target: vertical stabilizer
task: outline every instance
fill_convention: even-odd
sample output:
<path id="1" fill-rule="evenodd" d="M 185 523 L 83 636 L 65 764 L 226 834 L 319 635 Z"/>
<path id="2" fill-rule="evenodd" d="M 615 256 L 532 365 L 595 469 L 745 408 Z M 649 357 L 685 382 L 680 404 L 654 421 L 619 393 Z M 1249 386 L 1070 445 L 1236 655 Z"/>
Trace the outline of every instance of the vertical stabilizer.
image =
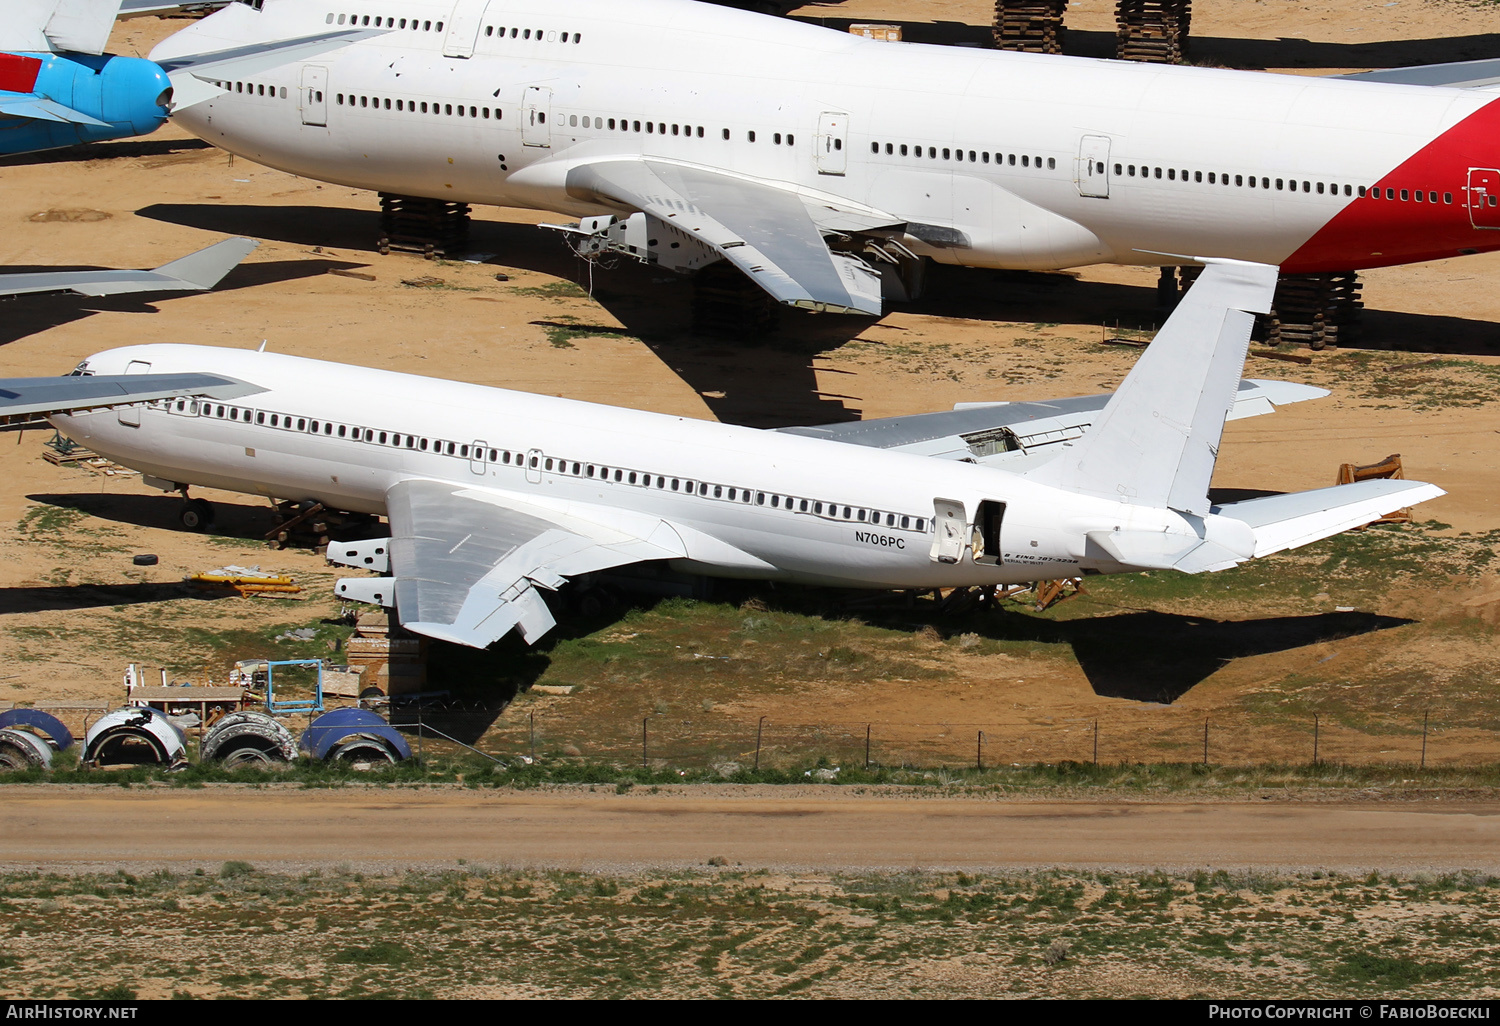
<path id="1" fill-rule="evenodd" d="M 1278 276 L 1276 266 L 1229 260 L 1197 258 L 1207 266 L 1086 434 L 1059 457 L 1026 475 L 1037 482 L 1075 492 L 1203 516 L 1209 513 L 1207 494 L 1226 418 L 1234 404 L 1255 314 L 1269 312 Z"/>

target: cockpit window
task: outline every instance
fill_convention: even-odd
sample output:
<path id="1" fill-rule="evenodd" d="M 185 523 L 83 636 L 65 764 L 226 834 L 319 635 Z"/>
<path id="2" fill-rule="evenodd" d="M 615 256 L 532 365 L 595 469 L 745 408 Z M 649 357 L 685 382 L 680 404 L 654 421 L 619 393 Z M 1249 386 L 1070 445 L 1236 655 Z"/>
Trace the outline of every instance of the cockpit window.
<path id="1" fill-rule="evenodd" d="M 72 370 L 68 376 L 91 376 L 95 373 L 89 368 L 87 360 L 81 362 Z"/>

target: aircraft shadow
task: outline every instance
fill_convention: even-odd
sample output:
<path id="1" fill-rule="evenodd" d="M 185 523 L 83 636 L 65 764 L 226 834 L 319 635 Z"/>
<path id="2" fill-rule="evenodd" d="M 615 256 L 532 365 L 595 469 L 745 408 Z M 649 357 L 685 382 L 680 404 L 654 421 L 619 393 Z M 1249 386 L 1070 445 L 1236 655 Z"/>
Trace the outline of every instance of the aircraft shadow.
<path id="1" fill-rule="evenodd" d="M 209 600 L 236 595 L 230 591 L 217 592 L 194 588 L 182 582 L 95 584 L 64 586 L 0 587 L 0 615 L 49 611 L 58 611 L 168 601 L 185 598 Z"/>
<path id="2" fill-rule="evenodd" d="M 117 523 L 157 529 L 183 531 L 177 517 L 183 501 L 176 495 L 160 494 L 88 493 L 44 493 L 27 495 L 30 501 L 76 510 L 97 518 Z M 215 522 L 211 533 L 215 536 L 244 539 L 248 547 L 258 545 L 277 523 L 275 512 L 269 504 L 253 505 L 249 503 L 214 501 Z M 233 550 L 226 550 L 226 559 L 233 560 Z"/>
<path id="3" fill-rule="evenodd" d="M 126 158 L 166 157 L 179 153 L 212 149 L 212 144 L 200 139 L 142 139 L 90 143 L 31 153 L 12 155 L 0 158 L 0 168 L 30 165 Z"/>
<path id="4" fill-rule="evenodd" d="M 1019 612 L 1003 610 L 983 618 L 980 633 L 998 640 L 1021 640 L 1069 644 L 1097 696 L 1170 705 L 1233 659 L 1278 652 L 1405 625 L 1413 620 L 1361 612 L 1333 613 L 1227 621 L 1146 610 L 1122 614 L 1063 621 L 1042 620 Z"/>
<path id="5" fill-rule="evenodd" d="M 0 317 L 0 346 L 104 312 L 156 314 L 160 303 L 192 298 L 203 293 L 187 291 L 168 292 L 138 293 L 107 297 L 89 297 L 66 293 L 45 293 L 4 298 L 4 315 Z M 363 264 L 329 259 L 304 259 L 240 265 L 230 272 L 212 291 L 217 292 L 231 291 L 321 275 L 331 269 L 359 267 Z M 12 267 L 5 267 L 0 273 L 16 273 L 99 269 L 93 266 Z"/>

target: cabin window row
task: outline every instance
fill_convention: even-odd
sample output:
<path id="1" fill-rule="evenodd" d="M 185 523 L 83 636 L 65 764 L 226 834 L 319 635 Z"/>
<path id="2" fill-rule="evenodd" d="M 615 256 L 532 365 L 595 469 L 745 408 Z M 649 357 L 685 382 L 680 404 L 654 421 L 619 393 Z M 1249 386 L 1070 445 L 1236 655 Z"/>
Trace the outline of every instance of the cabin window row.
<path id="1" fill-rule="evenodd" d="M 966 150 L 958 148 L 886 143 L 871 141 L 871 154 L 879 154 L 883 150 L 886 155 L 932 159 L 937 159 L 984 164 L 992 163 L 991 151 Z M 1037 155 L 994 152 L 993 163 L 997 165 L 1044 168 L 1044 157 Z M 1056 157 L 1047 157 L 1045 161 L 1045 168 L 1052 171 L 1056 169 Z"/>
<path id="2" fill-rule="evenodd" d="M 898 514 L 730 486 L 567 460 L 532 453 L 527 460 L 528 469 L 550 472 L 611 483 L 619 483 L 744 504 L 750 504 L 830 519 L 886 526 L 895 529 L 926 532 L 926 518 Z"/>
<path id="3" fill-rule="evenodd" d="M 437 21 L 376 16 L 328 13 L 325 20 L 326 24 L 348 25 L 366 27 L 381 27 L 389 29 L 409 29 L 415 31 L 432 31 L 443 32 L 445 22 Z"/>
<path id="4" fill-rule="evenodd" d="M 543 39 L 544 29 L 522 29 L 511 26 L 508 30 L 510 39 L 535 40 L 539 41 Z M 556 30 L 546 32 L 547 41 L 556 41 L 576 44 L 581 42 L 581 33 L 564 31 L 560 35 Z M 486 38 L 505 38 L 507 34 L 507 27 L 485 26 L 485 34 Z"/>
<path id="5" fill-rule="evenodd" d="M 380 109 L 446 116 L 468 117 L 472 119 L 491 119 L 492 110 L 489 106 L 481 107 L 470 105 L 407 100 L 336 93 L 336 104 L 354 107 Z M 502 109 L 496 106 L 493 110 L 493 119 L 498 120 L 502 117 Z"/>
<path id="6" fill-rule="evenodd" d="M 232 421 L 259 426 L 355 441 L 372 443 L 402 449 L 470 459 L 484 460 L 486 448 L 451 441 L 338 423 L 287 414 L 227 405 L 176 399 L 170 407 L 174 412 Z M 501 450 L 487 449 L 489 462 L 499 462 Z M 518 466 L 522 458 L 516 453 L 515 461 Z M 505 452 L 505 462 L 510 462 L 510 454 Z"/>
<path id="7" fill-rule="evenodd" d="M 238 93 L 265 96 L 275 98 L 286 99 L 288 94 L 285 86 L 279 87 L 262 83 L 219 81 L 217 85 L 227 91 Z"/>
<path id="8" fill-rule="evenodd" d="M 533 454 L 528 458 L 512 451 L 344 424 L 276 412 L 180 399 L 164 401 L 174 412 L 367 443 L 521 468 L 523 464 L 534 470 L 552 472 L 609 483 L 620 483 L 703 497 L 813 515 L 830 519 L 925 532 L 928 522 L 923 518 L 729 486 Z"/>

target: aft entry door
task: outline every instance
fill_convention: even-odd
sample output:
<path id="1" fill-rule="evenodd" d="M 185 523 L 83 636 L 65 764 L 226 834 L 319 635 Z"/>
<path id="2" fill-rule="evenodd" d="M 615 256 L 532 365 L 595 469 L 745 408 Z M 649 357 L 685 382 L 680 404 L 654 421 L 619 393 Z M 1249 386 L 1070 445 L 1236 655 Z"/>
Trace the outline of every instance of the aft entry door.
<path id="1" fill-rule="evenodd" d="M 483 440 L 475 440 L 472 444 L 471 450 L 470 469 L 475 475 L 483 475 L 487 473 L 486 453 L 487 443 Z"/>
<path id="2" fill-rule="evenodd" d="M 474 53 L 479 32 L 484 19 L 484 14 L 489 0 L 458 0 L 450 20 L 444 40 L 443 51 L 444 56 L 459 58 L 470 58 Z"/>
<path id="3" fill-rule="evenodd" d="M 1109 170 L 1110 138 L 1102 136 L 1088 135 L 1081 138 L 1079 153 L 1075 163 L 1075 178 L 1081 197 L 1109 198 Z"/>
<path id="4" fill-rule="evenodd" d="M 969 531 L 963 503 L 953 500 L 934 498 L 934 539 L 931 552 L 931 560 L 942 563 L 958 563 L 969 542 Z"/>
<path id="5" fill-rule="evenodd" d="M 327 83 L 327 67 L 308 65 L 303 67 L 302 72 L 299 99 L 303 125 L 325 126 L 327 108 L 325 94 Z"/>
<path id="6" fill-rule="evenodd" d="M 549 87 L 527 86 L 523 108 L 522 127 L 522 142 L 524 146 L 543 147 L 550 147 L 550 101 L 552 92 Z"/>
<path id="7" fill-rule="evenodd" d="M 1472 227 L 1491 229 L 1500 228 L 1500 170 L 1493 169 L 1471 168 L 1469 172 L 1468 185 L 1469 208 Z"/>
<path id="8" fill-rule="evenodd" d="M 816 163 L 819 174 L 845 175 L 847 162 L 846 154 L 848 115 L 841 112 L 822 112 L 820 116 L 816 144 Z"/>
<path id="9" fill-rule="evenodd" d="M 118 422 L 123 425 L 135 427 L 140 427 L 140 404 L 130 405 L 117 408 Z M 151 370 L 151 362 L 131 360 L 125 369 L 125 374 L 148 374 Z"/>

